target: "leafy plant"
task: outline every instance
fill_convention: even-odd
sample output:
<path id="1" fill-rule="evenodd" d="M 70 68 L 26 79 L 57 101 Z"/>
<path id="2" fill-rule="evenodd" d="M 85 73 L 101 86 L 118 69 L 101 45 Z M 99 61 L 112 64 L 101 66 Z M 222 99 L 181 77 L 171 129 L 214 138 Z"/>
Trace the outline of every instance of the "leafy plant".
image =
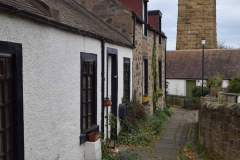
<path id="1" fill-rule="evenodd" d="M 112 151 L 110 147 L 111 141 L 112 140 L 108 138 L 104 139 L 104 134 L 101 134 L 101 143 L 102 155 L 102 159 L 107 160 L 111 160 L 113 159 L 113 155 Z M 107 120 L 106 126 L 110 125 L 112 129 L 107 133 L 106 134 L 112 133 L 111 136 L 114 136 L 112 132 L 110 131 L 113 129 L 115 129 L 117 118 L 114 114 L 111 113 L 105 116 L 106 122 Z"/>
<path id="2" fill-rule="evenodd" d="M 140 122 L 146 119 L 147 115 L 147 112 L 146 107 L 141 104 L 141 102 L 136 99 L 136 95 L 134 93 L 132 100 L 130 102 L 127 100 L 123 99 L 123 103 L 125 103 L 127 107 L 127 114 L 125 118 L 121 120 L 121 125 L 125 131 L 131 132 L 135 129 L 137 129 Z"/>
<path id="3" fill-rule="evenodd" d="M 140 121 L 137 128 L 133 126 L 131 132 L 123 131 L 120 132 L 118 136 L 118 143 L 121 144 L 132 146 L 132 145 L 137 146 L 137 145 L 144 146 L 149 145 L 151 141 L 155 139 L 157 134 L 158 135 L 161 131 L 162 127 L 162 122 L 168 119 L 168 118 L 171 113 L 171 112 L 170 108 L 165 108 L 162 110 L 156 110 L 156 111 L 153 115 L 146 117 L 144 121 Z"/>
<path id="4" fill-rule="evenodd" d="M 157 85 L 158 79 L 157 67 L 156 52 L 156 45 L 154 45 L 152 51 L 152 67 L 153 83 L 153 93 L 152 97 L 153 105 L 153 110 L 155 111 L 157 107 L 158 97 Z"/>
<path id="5" fill-rule="evenodd" d="M 111 160 L 113 156 L 112 155 L 112 151 L 110 147 L 109 146 L 109 145 L 111 141 L 110 139 L 105 139 L 105 141 L 102 137 L 101 141 L 101 145 L 102 155 L 102 159 L 109 160 Z"/>
<path id="6" fill-rule="evenodd" d="M 208 80 L 208 86 L 211 87 L 221 87 L 222 85 L 222 81 L 224 76 L 222 75 L 218 72 L 216 73 L 218 74 L 216 74 Z"/>
<path id="7" fill-rule="evenodd" d="M 231 79 L 231 80 L 228 87 L 227 88 L 227 92 L 236 93 L 240 93 L 240 75 L 239 75 L 235 77 Z"/>
<path id="8" fill-rule="evenodd" d="M 167 107 L 164 107 L 163 112 L 169 117 L 171 117 L 172 113 L 171 109 Z"/>
<path id="9" fill-rule="evenodd" d="M 140 155 L 136 152 L 132 150 L 129 150 L 125 151 L 121 151 L 116 154 L 115 159 L 118 160 L 139 160 L 140 159 Z"/>
<path id="10" fill-rule="evenodd" d="M 202 87 L 197 86 L 193 88 L 192 91 L 192 95 L 193 97 L 197 97 L 206 96 L 208 93 L 209 95 L 209 88 L 205 87 L 203 87 L 203 96 L 202 93 Z"/>

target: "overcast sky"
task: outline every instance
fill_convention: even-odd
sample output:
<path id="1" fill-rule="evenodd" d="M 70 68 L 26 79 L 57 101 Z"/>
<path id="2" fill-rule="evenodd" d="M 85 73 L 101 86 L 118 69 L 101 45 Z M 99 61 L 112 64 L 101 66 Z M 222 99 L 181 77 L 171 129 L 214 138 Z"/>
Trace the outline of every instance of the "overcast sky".
<path id="1" fill-rule="evenodd" d="M 234 48 L 240 48 L 240 0 L 217 0 L 217 41 L 218 41 Z M 168 38 L 167 41 L 167 50 L 175 50 L 176 48 L 176 39 L 178 6 L 178 0 L 149 0 L 148 5 L 148 10 L 159 10 L 161 11 L 163 15 L 162 20 L 162 29 L 165 33 Z"/>

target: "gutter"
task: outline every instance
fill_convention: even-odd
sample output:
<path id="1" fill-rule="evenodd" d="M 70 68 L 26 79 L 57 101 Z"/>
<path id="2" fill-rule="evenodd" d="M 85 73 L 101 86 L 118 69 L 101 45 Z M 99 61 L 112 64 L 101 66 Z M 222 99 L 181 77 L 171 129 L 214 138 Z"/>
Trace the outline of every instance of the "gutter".
<path id="1" fill-rule="evenodd" d="M 136 48 L 132 45 L 131 45 L 119 42 L 116 41 L 102 36 L 97 34 L 82 30 L 78 28 L 70 26 L 60 22 L 58 22 L 50 18 L 44 17 L 45 16 L 40 16 L 24 10 L 22 10 L 18 8 L 5 4 L 0 2 L 0 9 L 3 10 L 7 11 L 11 13 L 15 13 L 15 14 L 30 18 L 44 23 L 49 24 L 58 28 L 59 28 L 75 33 L 85 36 L 86 36 L 97 39 L 101 40 L 104 39 L 108 42 L 111 43 L 126 47 L 133 49 Z"/>
<path id="2" fill-rule="evenodd" d="M 133 26 L 134 24 L 133 29 L 133 45 L 135 48 L 135 38 L 136 30 L 135 32 L 136 28 L 136 17 L 137 16 L 133 15 L 134 21 L 134 22 Z"/>

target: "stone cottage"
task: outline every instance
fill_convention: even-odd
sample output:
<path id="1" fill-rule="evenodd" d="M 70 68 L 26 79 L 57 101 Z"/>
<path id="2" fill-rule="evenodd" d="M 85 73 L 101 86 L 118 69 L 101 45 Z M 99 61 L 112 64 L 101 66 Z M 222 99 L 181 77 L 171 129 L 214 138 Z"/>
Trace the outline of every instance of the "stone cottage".
<path id="1" fill-rule="evenodd" d="M 151 115 L 153 113 L 153 109 L 152 98 L 154 86 L 153 84 L 152 67 L 152 54 L 153 46 L 156 45 L 156 53 L 158 76 L 158 88 L 162 89 L 163 94 L 159 97 L 158 102 L 158 107 L 163 108 L 165 100 L 165 89 L 166 85 L 165 80 L 165 62 L 166 42 L 166 38 L 167 38 L 161 29 L 161 22 L 162 14 L 159 10 L 153 11 L 148 11 L 148 0 L 119 0 L 121 3 L 132 11 L 134 21 L 133 34 L 133 42 L 135 46 L 135 49 L 133 49 L 133 89 L 138 99 L 143 99 L 145 94 L 148 98 L 147 106 Z"/>

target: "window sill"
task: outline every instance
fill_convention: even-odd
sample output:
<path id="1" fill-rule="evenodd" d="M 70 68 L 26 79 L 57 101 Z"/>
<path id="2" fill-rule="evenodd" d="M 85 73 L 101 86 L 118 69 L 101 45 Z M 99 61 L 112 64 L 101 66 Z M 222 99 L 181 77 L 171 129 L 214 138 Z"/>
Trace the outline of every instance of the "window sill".
<path id="1" fill-rule="evenodd" d="M 149 103 L 149 101 L 145 102 L 142 102 L 142 105 L 147 106 Z"/>
<path id="2" fill-rule="evenodd" d="M 92 127 L 86 130 L 84 130 L 80 136 L 80 145 L 86 142 L 87 140 L 88 142 L 88 134 L 90 134 L 92 132 L 99 132 L 99 126 L 97 125 L 93 125 Z"/>
<path id="3" fill-rule="evenodd" d="M 148 36 L 144 35 L 143 36 L 144 39 L 148 39 Z"/>

